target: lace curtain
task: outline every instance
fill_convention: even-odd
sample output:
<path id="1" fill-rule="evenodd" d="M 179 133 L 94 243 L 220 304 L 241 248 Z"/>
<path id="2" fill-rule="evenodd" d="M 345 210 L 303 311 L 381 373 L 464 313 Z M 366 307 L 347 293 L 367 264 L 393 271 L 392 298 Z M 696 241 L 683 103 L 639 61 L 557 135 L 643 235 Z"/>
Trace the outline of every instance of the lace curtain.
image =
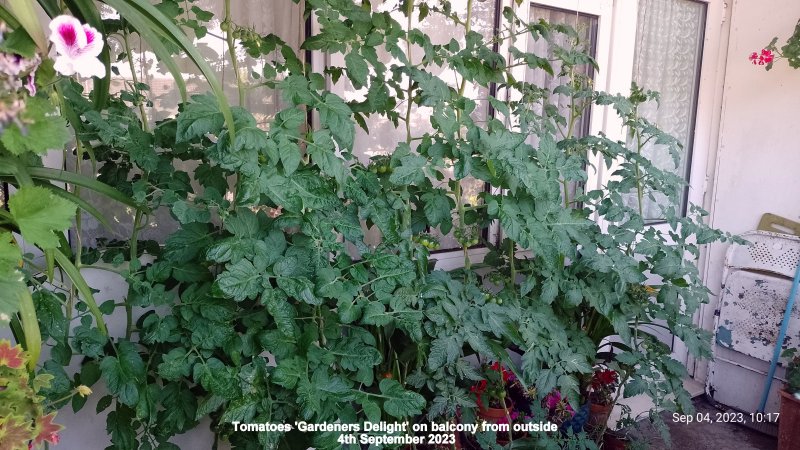
<path id="1" fill-rule="evenodd" d="M 695 117 L 705 23 L 706 7 L 704 3 L 688 0 L 639 0 L 639 4 L 633 79 L 640 87 L 660 92 L 660 105 L 650 102 L 641 108 L 642 115 L 679 140 L 684 146 L 680 162 L 676 167 L 667 149 L 662 146 L 648 144 L 643 153 L 654 162 L 657 167 L 676 173 L 688 181 L 695 122 Z M 652 199 L 645 195 L 643 210 L 646 218 L 656 222 L 663 217 L 662 208 L 668 204 L 663 194 L 654 194 Z M 685 211 L 686 189 L 679 193 L 682 199 L 678 212 Z M 636 195 L 627 198 L 630 207 L 636 207 Z"/>
<path id="2" fill-rule="evenodd" d="M 236 25 L 253 30 L 261 34 L 273 33 L 288 43 L 297 51 L 304 38 L 303 2 L 296 4 L 291 0 L 264 1 L 256 0 L 238 0 L 231 3 L 231 19 Z M 139 81 L 149 85 L 153 106 L 147 110 L 151 122 L 174 115 L 181 100 L 180 95 L 169 73 L 148 49 L 143 47 L 141 39 L 133 35 L 131 41 Z M 231 64 L 228 49 L 220 23 L 224 17 L 224 2 L 217 0 L 201 0 L 192 4 L 215 15 L 207 25 L 208 34 L 194 40 L 196 47 L 216 71 L 232 106 L 238 106 L 238 92 L 235 74 Z M 275 112 L 282 108 L 280 96 L 270 87 L 249 87 L 242 106 L 254 113 L 260 125 L 266 125 Z M 188 58 L 180 57 L 175 59 L 186 80 L 188 95 L 210 91 L 209 86 Z M 249 57 L 241 46 L 237 45 L 237 59 L 242 80 L 251 80 L 250 73 L 263 70 L 265 60 L 281 59 L 278 49 L 271 55 L 256 59 Z M 131 73 L 127 64 L 117 64 L 120 75 L 112 78 L 112 89 L 120 89 L 131 80 Z M 124 50 L 112 42 L 112 51 L 117 53 Z M 188 35 L 194 37 L 194 30 L 184 28 Z"/>
<path id="3" fill-rule="evenodd" d="M 593 56 L 596 42 L 597 17 L 577 12 L 555 9 L 539 5 L 532 5 L 529 19 L 533 23 L 544 20 L 550 23 L 567 25 L 575 29 L 578 34 L 578 42 L 579 50 Z M 526 81 L 551 91 L 567 81 L 567 77 L 553 76 L 540 69 L 528 69 L 526 73 Z M 527 51 L 542 56 L 553 57 L 548 42 L 541 38 L 536 40 L 529 38 Z M 568 117 L 570 109 L 570 97 L 566 95 L 553 93 L 549 99 L 550 104 L 557 105 L 560 115 Z M 589 113 L 587 109 L 576 121 L 573 131 L 573 136 L 578 137 L 586 136 L 589 130 Z M 554 44 L 565 48 L 571 45 L 566 35 L 559 33 L 554 33 L 552 37 Z M 593 78 L 593 67 L 586 65 L 579 68 L 582 75 Z M 560 63 L 553 66 L 553 71 L 557 75 L 561 69 Z M 536 112 L 541 114 L 541 108 Z"/>

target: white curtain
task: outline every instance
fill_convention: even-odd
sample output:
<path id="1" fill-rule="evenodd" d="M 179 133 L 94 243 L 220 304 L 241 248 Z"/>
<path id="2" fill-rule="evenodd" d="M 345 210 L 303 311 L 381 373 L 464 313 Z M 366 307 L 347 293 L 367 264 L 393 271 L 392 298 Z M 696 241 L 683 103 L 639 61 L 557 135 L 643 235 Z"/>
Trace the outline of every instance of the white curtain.
<path id="1" fill-rule="evenodd" d="M 705 22 L 706 8 L 704 3 L 688 0 L 639 0 L 636 50 L 633 79 L 643 88 L 660 92 L 660 106 L 652 101 L 641 108 L 643 116 L 656 124 L 666 132 L 676 137 L 684 146 L 680 162 L 676 168 L 667 149 L 657 145 L 648 145 L 644 150 L 645 155 L 651 159 L 657 167 L 674 172 L 688 180 L 688 173 L 695 121 L 695 115 Z M 655 201 L 645 197 L 644 214 L 649 220 L 659 220 L 662 216 L 661 206 L 667 202 L 663 195 L 655 195 Z M 634 195 L 628 199 L 633 207 L 636 201 Z"/>
<path id="2" fill-rule="evenodd" d="M 262 35 L 273 33 L 285 41 L 297 51 L 304 38 L 303 3 L 296 4 L 291 0 L 238 0 L 231 2 L 232 20 L 236 25 L 252 29 Z M 225 36 L 219 26 L 224 17 L 224 2 L 220 0 L 201 0 L 194 5 L 213 13 L 214 17 L 208 25 L 208 35 L 195 40 L 196 46 L 215 70 L 224 87 L 231 105 L 238 105 L 238 93 L 235 74 L 232 68 L 226 42 L 220 37 Z M 138 69 L 140 81 L 150 85 L 154 103 L 151 120 L 170 116 L 176 114 L 180 95 L 170 75 L 158 61 L 154 61 L 154 55 L 146 49 L 142 52 L 141 40 L 134 38 L 137 49 L 134 54 L 139 61 Z M 266 125 L 275 112 L 281 109 L 280 98 L 273 89 L 265 87 L 248 89 L 243 106 L 254 114 L 260 125 Z M 271 55 L 256 59 L 249 57 L 241 46 L 237 46 L 237 59 L 242 78 L 249 81 L 251 72 L 260 72 L 266 60 L 281 59 L 279 48 Z M 180 58 L 178 62 L 186 78 L 189 94 L 206 92 L 211 89 L 188 58 Z M 120 68 L 124 79 L 130 72 L 125 68 Z M 194 37 L 193 30 L 185 29 L 190 37 Z M 124 80 L 118 79 L 114 86 L 120 85 Z"/>
<path id="3" fill-rule="evenodd" d="M 552 24 L 568 25 L 577 32 L 579 50 L 592 56 L 596 38 L 597 17 L 577 12 L 555 9 L 538 5 L 532 5 L 530 13 L 530 20 L 532 24 L 542 20 Z M 567 82 L 567 77 L 553 76 L 541 69 L 528 69 L 526 73 L 526 81 L 551 91 L 557 87 Z M 529 39 L 527 51 L 542 57 L 552 58 L 553 55 L 548 42 L 542 38 L 537 40 Z M 552 94 L 549 99 L 550 104 L 556 105 L 560 114 L 566 118 L 570 113 L 570 97 L 562 94 Z M 573 133 L 574 137 L 581 137 L 587 135 L 589 122 L 589 114 L 587 110 L 575 123 Z M 567 35 L 560 33 L 553 33 L 551 38 L 554 44 L 564 49 L 573 44 Z M 581 75 L 593 76 L 592 66 L 585 65 L 577 68 Z M 553 72 L 557 75 L 561 69 L 561 64 L 553 63 Z"/>

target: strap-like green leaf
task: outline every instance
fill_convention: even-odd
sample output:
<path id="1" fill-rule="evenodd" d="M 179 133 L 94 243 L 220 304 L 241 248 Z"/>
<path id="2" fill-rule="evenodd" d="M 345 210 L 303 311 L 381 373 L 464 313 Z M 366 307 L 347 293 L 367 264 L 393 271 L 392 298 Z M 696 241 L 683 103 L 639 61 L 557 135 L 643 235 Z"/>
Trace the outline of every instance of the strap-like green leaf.
<path id="1" fill-rule="evenodd" d="M 86 304 L 94 317 L 98 328 L 104 335 L 108 335 L 107 327 L 104 322 L 103 315 L 94 299 L 92 291 L 78 269 L 75 266 L 61 251 L 55 251 L 54 256 L 57 263 L 68 276 Z"/>
<path id="2" fill-rule="evenodd" d="M 39 4 L 48 16 L 52 18 L 61 14 L 61 8 L 57 0 L 37 0 Z"/>
<path id="3" fill-rule="evenodd" d="M 235 127 L 232 113 L 221 84 L 213 70 L 194 44 L 188 38 L 180 28 L 147 0 L 102 0 L 107 4 L 115 9 L 136 28 L 139 29 L 132 19 L 136 20 L 140 24 L 158 32 L 154 37 L 143 35 L 150 45 L 160 37 L 167 38 L 180 47 L 200 70 L 213 90 L 219 104 L 219 108 L 223 115 L 232 141 L 235 135 Z M 161 58 L 162 62 L 166 62 L 172 58 Z"/>
<path id="4" fill-rule="evenodd" d="M 47 182 L 44 182 L 35 184 L 47 188 L 54 194 L 70 201 L 91 215 L 105 228 L 111 232 L 111 228 L 110 224 L 103 214 L 92 205 L 80 197 Z"/>
<path id="5" fill-rule="evenodd" d="M 19 28 L 20 24 L 14 16 L 4 5 L 0 4 L 0 21 L 4 22 L 8 26 L 13 29 Z"/>
<path id="6" fill-rule="evenodd" d="M 40 356 L 42 343 L 41 338 L 41 334 L 32 297 L 27 288 L 17 289 L 17 294 L 20 300 L 19 307 L 19 315 L 24 336 L 25 348 L 29 355 L 28 366 L 29 370 L 34 370 Z"/>
<path id="7" fill-rule="evenodd" d="M 33 0 L 9 0 L 9 8 L 19 23 L 25 30 L 37 45 L 37 46 L 42 53 L 47 53 L 47 40 L 38 17 L 35 10 Z"/>
<path id="8" fill-rule="evenodd" d="M 134 200 L 126 196 L 112 187 L 94 179 L 67 171 L 56 169 L 32 167 L 27 170 L 31 178 L 44 180 L 57 181 L 84 187 L 122 203 L 135 208 L 141 208 Z M 3 169 L 0 167 L 0 174 L 3 174 Z"/>
<path id="9" fill-rule="evenodd" d="M 46 276 L 48 281 L 52 282 L 54 277 L 54 265 L 55 267 L 54 259 L 54 255 L 55 249 L 50 248 L 48 249 L 44 249 L 43 248 L 46 262 Z"/>

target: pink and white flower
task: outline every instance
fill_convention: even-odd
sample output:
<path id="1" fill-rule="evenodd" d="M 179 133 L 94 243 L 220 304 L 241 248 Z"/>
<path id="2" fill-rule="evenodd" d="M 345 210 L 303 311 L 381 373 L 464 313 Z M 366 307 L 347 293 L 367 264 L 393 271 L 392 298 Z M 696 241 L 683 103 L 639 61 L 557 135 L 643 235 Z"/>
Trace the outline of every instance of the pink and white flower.
<path id="1" fill-rule="evenodd" d="M 87 24 L 81 24 L 79 20 L 71 16 L 63 15 L 55 18 L 50 22 L 49 27 L 51 31 L 50 40 L 55 46 L 57 54 L 55 59 L 54 70 L 63 75 L 70 76 L 76 73 L 85 77 L 95 76 L 101 78 L 106 75 L 105 67 L 98 57 L 103 47 L 102 35 L 95 29 Z"/>

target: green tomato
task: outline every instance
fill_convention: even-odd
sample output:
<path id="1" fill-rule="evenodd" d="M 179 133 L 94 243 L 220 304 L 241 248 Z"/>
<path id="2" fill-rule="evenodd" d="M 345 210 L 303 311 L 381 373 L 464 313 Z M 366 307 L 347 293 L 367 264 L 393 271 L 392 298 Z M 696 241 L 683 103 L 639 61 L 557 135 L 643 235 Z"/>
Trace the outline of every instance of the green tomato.
<path id="1" fill-rule="evenodd" d="M 369 171 L 374 174 L 377 174 L 378 170 L 376 166 L 372 165 L 371 167 L 370 165 Z"/>
<path id="2" fill-rule="evenodd" d="M 387 166 L 383 165 L 382 165 L 377 168 L 379 174 L 385 174 L 388 168 Z"/>
<path id="3" fill-rule="evenodd" d="M 503 304 L 503 300 L 501 298 L 497 298 L 496 300 L 496 304 L 501 305 Z"/>

